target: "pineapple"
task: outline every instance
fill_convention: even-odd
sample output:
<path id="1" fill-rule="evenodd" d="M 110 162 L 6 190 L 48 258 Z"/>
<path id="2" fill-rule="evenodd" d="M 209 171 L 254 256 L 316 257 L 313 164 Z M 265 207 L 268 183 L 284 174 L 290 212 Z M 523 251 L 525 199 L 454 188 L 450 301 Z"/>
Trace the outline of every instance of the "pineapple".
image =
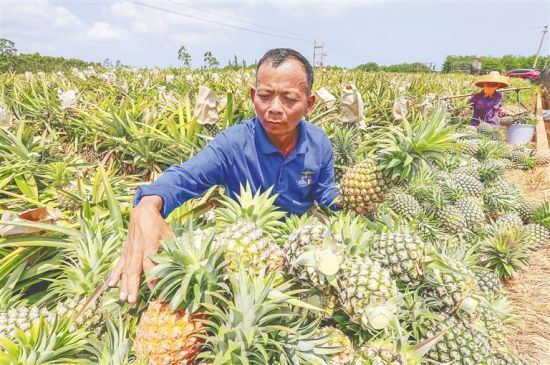
<path id="1" fill-rule="evenodd" d="M 511 151 L 510 158 L 514 163 L 516 168 L 524 170 L 528 170 L 534 168 L 536 164 L 536 158 L 532 156 L 532 151 L 526 148 L 522 149 L 514 149 Z"/>
<path id="2" fill-rule="evenodd" d="M 354 358 L 355 352 L 351 340 L 340 330 L 334 327 L 326 326 L 318 329 L 315 336 L 324 340 L 323 346 L 336 349 L 335 353 L 331 354 L 327 365 L 351 365 Z"/>
<path id="3" fill-rule="evenodd" d="M 473 177 L 479 180 L 481 177 L 480 172 L 480 168 L 476 166 L 470 165 L 466 165 L 457 168 L 451 172 L 455 175 L 459 174 L 460 175 L 465 175 Z"/>
<path id="4" fill-rule="evenodd" d="M 334 239 L 330 230 L 324 226 L 318 224 L 303 226 L 290 235 L 284 246 L 284 253 L 286 260 L 286 266 L 289 272 L 302 283 L 309 287 L 318 289 L 326 293 L 330 292 L 329 288 L 332 284 L 337 276 L 342 266 L 345 255 L 345 246 Z"/>
<path id="5" fill-rule="evenodd" d="M 439 331 L 445 331 L 444 335 L 435 346 L 426 353 L 425 358 L 432 361 L 442 363 L 467 365 L 482 364 L 490 364 L 491 352 L 490 345 L 473 327 L 459 318 L 451 316 L 441 322 L 435 323 L 432 329 L 427 333 L 426 337 L 430 338 Z"/>
<path id="6" fill-rule="evenodd" d="M 280 219 L 284 216 L 284 212 L 278 210 L 273 203 L 278 195 L 271 195 L 272 188 L 263 193 L 257 192 L 253 195 L 248 183 L 241 191 L 236 200 L 226 197 L 221 201 L 222 207 L 216 210 L 216 221 L 218 229 L 221 233 L 216 238 L 216 244 L 224 248 L 226 259 L 229 263 L 227 270 L 235 270 L 241 265 L 256 271 L 268 270 L 277 271 L 283 264 L 283 252 L 276 243 L 273 236 L 282 225 Z"/>
<path id="7" fill-rule="evenodd" d="M 509 224 L 517 227 L 521 227 L 523 224 L 523 222 L 521 218 L 518 214 L 514 213 L 504 213 L 506 214 L 502 214 L 497 220 L 497 223 L 504 224 Z"/>
<path id="8" fill-rule="evenodd" d="M 495 297 L 499 295 L 502 290 L 502 285 L 500 280 L 492 271 L 486 270 L 476 271 L 475 274 L 477 285 L 481 291 L 487 295 Z"/>
<path id="9" fill-rule="evenodd" d="M 417 237 L 409 235 L 397 233 L 382 233 L 374 236 L 370 243 L 374 253 L 383 267 L 389 270 L 393 278 L 400 282 L 407 284 L 410 283 L 414 284 L 420 281 L 423 271 L 423 266 L 426 255 L 426 246 L 424 242 Z"/>
<path id="10" fill-rule="evenodd" d="M 149 303 L 147 310 L 142 316 L 136 329 L 135 350 L 137 359 L 142 360 L 148 360 L 149 365 L 158 364 L 174 365 L 179 364 L 192 364 L 202 347 L 202 339 L 196 335 L 203 332 L 203 325 L 200 320 L 201 315 L 191 315 L 187 312 L 183 310 L 170 311 L 168 304 L 158 300 Z"/>
<path id="11" fill-rule="evenodd" d="M 426 290 L 427 295 L 436 299 L 441 310 L 448 313 L 456 311 L 472 295 L 476 293 L 478 289 L 476 284 L 475 275 L 468 267 L 459 261 L 443 255 L 432 252 L 430 255 L 430 260 L 425 267 L 425 279 L 422 288 Z"/>
<path id="12" fill-rule="evenodd" d="M 474 126 L 469 125 L 465 127 L 464 128 L 461 133 L 463 134 L 463 138 L 477 138 L 478 134 L 478 131 L 476 127 Z"/>
<path id="13" fill-rule="evenodd" d="M 480 229 L 484 225 L 485 221 L 485 215 L 482 209 L 475 198 L 471 197 L 466 197 L 464 198 L 458 199 L 454 205 L 464 216 L 467 228 L 471 230 L 476 231 Z"/>
<path id="14" fill-rule="evenodd" d="M 532 219 L 532 214 L 536 207 L 536 205 L 531 203 L 525 202 L 521 202 L 518 206 L 518 207 L 517 211 L 523 222 L 525 224 L 531 223 Z"/>
<path id="15" fill-rule="evenodd" d="M 465 217 L 463 213 L 456 207 L 451 205 L 447 205 L 437 212 L 437 217 L 440 223 L 447 232 L 452 233 L 462 233 L 467 227 L 467 222 Z"/>
<path id="16" fill-rule="evenodd" d="M 480 305 L 477 309 L 476 313 L 472 315 L 479 321 L 480 326 L 477 326 L 478 323 L 474 323 L 474 327 L 479 331 L 493 349 L 496 349 L 504 347 L 507 341 L 508 332 L 505 324 L 498 312 L 490 306 Z"/>
<path id="17" fill-rule="evenodd" d="M 221 128 L 215 123 L 204 123 L 206 124 L 202 124 L 204 130 L 208 136 L 213 137 L 217 136 L 221 131 Z"/>
<path id="18" fill-rule="evenodd" d="M 342 196 L 344 204 L 350 208 L 361 208 L 369 210 L 373 209 L 375 203 L 379 203 L 383 201 L 385 192 L 388 188 L 388 184 L 385 179 L 383 173 L 380 169 L 375 160 L 371 159 L 367 159 L 347 169 L 340 183 L 340 187 L 342 191 Z"/>
<path id="19" fill-rule="evenodd" d="M 495 188 L 502 190 L 508 190 L 513 188 L 513 186 L 506 178 L 502 177 L 497 177 L 496 179 L 489 183 L 489 186 Z"/>
<path id="20" fill-rule="evenodd" d="M 475 197 L 480 197 L 483 192 L 483 185 L 477 178 L 467 175 L 458 173 L 460 174 L 453 174 L 453 179 L 463 190 L 467 195 Z"/>
<path id="21" fill-rule="evenodd" d="M 380 330 L 388 326 L 395 314 L 396 310 L 394 302 L 398 293 L 396 283 L 392 280 L 389 272 L 381 267 L 379 263 L 366 257 L 354 257 L 348 259 L 342 269 L 338 279 L 337 291 L 340 302 L 344 311 L 349 315 L 352 322 L 359 324 L 366 329 Z"/>
<path id="22" fill-rule="evenodd" d="M 480 148 L 480 144 L 481 144 L 480 140 L 476 139 L 468 139 L 460 142 L 460 148 L 465 154 L 473 156 L 477 154 Z"/>
<path id="23" fill-rule="evenodd" d="M 417 200 L 409 194 L 403 193 L 398 193 L 396 194 L 390 194 L 389 199 L 391 208 L 399 215 L 409 219 L 413 218 L 416 215 L 421 211 L 421 207 Z"/>
<path id="24" fill-rule="evenodd" d="M 493 354 L 493 361 L 495 365 L 527 365 L 529 364 L 522 359 L 516 354 L 512 351 L 508 349 L 501 349 Z"/>
<path id="25" fill-rule="evenodd" d="M 210 294 L 218 289 L 225 271 L 225 264 L 222 248 L 214 245 L 214 235 L 210 232 L 200 231 L 191 229 L 176 238 L 163 241 L 162 251 L 151 258 L 157 265 L 148 273 L 149 278 L 154 277 L 160 279 L 153 292 L 158 299 L 150 302 L 145 312 L 143 312 L 136 330 L 135 348 L 138 361 L 148 361 L 149 365 L 160 364 L 169 364 L 192 363 L 200 350 L 203 341 L 201 336 L 205 333 L 203 322 L 206 318 L 204 306 L 213 304 L 217 299 Z"/>
<path id="26" fill-rule="evenodd" d="M 367 342 L 360 347 L 354 360 L 353 365 L 392 365 L 413 364 L 417 362 L 407 362 L 397 351 L 396 346 L 388 342 L 380 340 L 375 340 L 377 341 Z"/>
<path id="27" fill-rule="evenodd" d="M 534 249 L 538 248 L 550 241 L 550 230 L 544 226 L 536 223 L 532 223 L 525 225 L 522 229 L 525 236 L 525 241 L 528 246 Z"/>
<path id="28" fill-rule="evenodd" d="M 495 133 L 495 131 L 498 131 L 498 126 L 494 126 L 490 124 L 485 122 L 481 122 L 478 127 L 478 131 L 479 133 L 489 135 Z"/>

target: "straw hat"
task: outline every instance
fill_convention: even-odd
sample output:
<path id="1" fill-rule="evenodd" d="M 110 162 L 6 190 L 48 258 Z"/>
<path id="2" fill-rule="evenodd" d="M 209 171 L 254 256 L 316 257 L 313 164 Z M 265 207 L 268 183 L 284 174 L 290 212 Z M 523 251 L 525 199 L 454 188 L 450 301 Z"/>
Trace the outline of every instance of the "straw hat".
<path id="1" fill-rule="evenodd" d="M 480 76 L 476 82 L 475 81 L 475 85 L 482 88 L 484 83 L 497 83 L 499 84 L 498 88 L 501 88 L 506 87 L 509 85 L 508 81 L 508 77 L 502 75 L 497 71 L 491 71 L 489 74 Z"/>

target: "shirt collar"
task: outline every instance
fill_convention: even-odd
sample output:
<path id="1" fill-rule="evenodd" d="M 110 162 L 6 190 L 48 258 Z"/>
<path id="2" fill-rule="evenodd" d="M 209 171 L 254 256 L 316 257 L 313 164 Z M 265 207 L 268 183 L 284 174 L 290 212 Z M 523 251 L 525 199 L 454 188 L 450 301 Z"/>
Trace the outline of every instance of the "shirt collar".
<path id="1" fill-rule="evenodd" d="M 271 142 L 268 137 L 261 123 L 257 117 L 254 118 L 255 124 L 255 130 L 256 142 L 258 143 L 260 151 L 264 154 L 269 154 L 273 153 L 280 152 Z M 308 144 L 307 141 L 307 133 L 304 120 L 301 120 L 298 125 L 299 135 L 297 143 L 295 147 L 289 155 L 289 157 L 296 154 L 302 154 L 306 152 Z"/>

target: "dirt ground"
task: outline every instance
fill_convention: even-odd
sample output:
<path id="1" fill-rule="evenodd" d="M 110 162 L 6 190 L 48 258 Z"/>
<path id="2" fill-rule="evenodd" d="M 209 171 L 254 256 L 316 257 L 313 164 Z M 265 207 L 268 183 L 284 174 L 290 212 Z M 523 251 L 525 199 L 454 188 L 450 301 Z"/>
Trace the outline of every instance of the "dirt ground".
<path id="1" fill-rule="evenodd" d="M 517 277 L 505 284 L 514 312 L 518 317 L 518 321 L 511 326 L 512 332 L 509 346 L 516 351 L 521 358 L 529 364 L 538 365 L 550 365 L 550 244 L 547 245 L 533 253 L 528 267 L 521 271 Z M 542 167 L 532 171 L 511 170 L 507 172 L 507 178 L 523 191 L 525 200 L 534 203 L 539 203 L 544 200 L 550 200 L 550 167 Z"/>

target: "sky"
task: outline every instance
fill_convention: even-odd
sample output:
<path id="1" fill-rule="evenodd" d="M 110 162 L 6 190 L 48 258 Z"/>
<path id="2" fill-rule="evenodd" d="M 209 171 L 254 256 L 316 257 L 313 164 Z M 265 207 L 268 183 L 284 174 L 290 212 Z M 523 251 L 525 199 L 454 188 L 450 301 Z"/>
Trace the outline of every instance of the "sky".
<path id="1" fill-rule="evenodd" d="M 203 66 L 203 54 L 210 50 L 223 67 L 236 56 L 250 64 L 259 59 L 269 49 L 279 47 L 295 48 L 312 61 L 314 40 L 324 45 L 324 64 L 351 67 L 368 62 L 386 65 L 407 62 L 435 62 L 439 68 L 447 55 L 471 55 L 500 56 L 508 54 L 519 55 L 532 55 L 537 51 L 544 26 L 550 23 L 550 0 L 514 1 L 436 0 L 426 1 L 387 0 L 297 1 L 284 0 L 212 1 L 164 0 L 108 1 L 0 0 L 0 37 L 14 41 L 19 52 L 84 59 L 88 61 L 101 62 L 106 58 L 128 65 L 141 67 L 182 65 L 177 58 L 178 50 L 183 44 L 192 56 L 192 67 Z M 550 33 L 547 34 L 540 54 L 549 55 Z"/>

